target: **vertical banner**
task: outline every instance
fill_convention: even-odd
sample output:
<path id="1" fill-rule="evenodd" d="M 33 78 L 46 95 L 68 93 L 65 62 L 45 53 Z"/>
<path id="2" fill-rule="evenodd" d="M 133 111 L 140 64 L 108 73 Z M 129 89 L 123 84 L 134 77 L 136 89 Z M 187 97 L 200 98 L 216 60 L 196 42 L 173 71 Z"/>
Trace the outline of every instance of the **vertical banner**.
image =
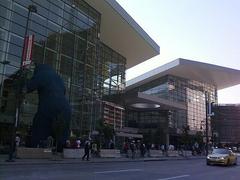
<path id="1" fill-rule="evenodd" d="M 24 40 L 23 55 L 22 67 L 24 67 L 30 64 L 31 64 L 32 60 L 32 51 L 34 40 L 34 35 L 28 35 L 30 36 L 26 36 Z"/>

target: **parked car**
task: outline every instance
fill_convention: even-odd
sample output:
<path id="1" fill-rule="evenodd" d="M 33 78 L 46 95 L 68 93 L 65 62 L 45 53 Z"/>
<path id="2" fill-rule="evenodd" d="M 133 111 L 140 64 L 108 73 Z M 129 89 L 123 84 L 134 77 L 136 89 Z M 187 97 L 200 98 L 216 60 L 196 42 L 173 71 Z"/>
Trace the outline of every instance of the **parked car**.
<path id="1" fill-rule="evenodd" d="M 231 151 L 233 150 L 222 148 L 216 148 L 214 149 L 213 149 L 212 153 L 207 156 L 206 163 L 208 165 L 212 165 L 216 164 L 229 166 L 227 165 L 237 165 L 237 156 L 236 154 Z"/>

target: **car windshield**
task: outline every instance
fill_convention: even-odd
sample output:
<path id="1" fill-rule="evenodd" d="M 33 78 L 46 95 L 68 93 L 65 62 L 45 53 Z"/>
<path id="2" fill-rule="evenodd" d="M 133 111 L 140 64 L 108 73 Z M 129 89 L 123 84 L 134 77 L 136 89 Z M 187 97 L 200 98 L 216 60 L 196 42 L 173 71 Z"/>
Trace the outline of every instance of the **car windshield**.
<path id="1" fill-rule="evenodd" d="M 213 149 L 213 152 L 211 153 L 216 154 L 228 154 L 229 152 L 229 150 L 225 149 Z"/>

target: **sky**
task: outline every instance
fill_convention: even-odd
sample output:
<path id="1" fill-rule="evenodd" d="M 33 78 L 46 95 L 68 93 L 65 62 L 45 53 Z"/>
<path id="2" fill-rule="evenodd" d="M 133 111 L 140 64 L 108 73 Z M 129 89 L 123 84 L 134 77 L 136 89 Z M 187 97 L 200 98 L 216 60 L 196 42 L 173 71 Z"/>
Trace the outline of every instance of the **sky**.
<path id="1" fill-rule="evenodd" d="M 202 62 L 213 64 L 240 70 L 240 0 L 116 0 L 128 13 L 160 47 L 160 55 L 159 55 L 136 66 L 126 71 L 126 79 L 129 80 L 155 68 L 178 58 L 182 58 Z M 240 85 L 235 86 L 218 91 L 218 103 L 231 104 L 240 103 Z"/>

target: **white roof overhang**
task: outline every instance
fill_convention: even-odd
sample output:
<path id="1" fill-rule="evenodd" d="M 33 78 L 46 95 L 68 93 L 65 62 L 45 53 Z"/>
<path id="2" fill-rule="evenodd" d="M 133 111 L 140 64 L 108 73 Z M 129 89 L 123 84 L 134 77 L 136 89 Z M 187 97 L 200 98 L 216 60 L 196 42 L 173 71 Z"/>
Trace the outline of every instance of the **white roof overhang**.
<path id="1" fill-rule="evenodd" d="M 233 69 L 215 65 L 199 62 L 182 59 L 181 58 L 166 64 L 146 73 L 133 79 L 129 81 L 127 81 L 127 85 L 126 90 L 127 91 L 135 87 L 142 85 L 151 81 L 157 79 L 166 75 L 172 75 L 180 77 L 210 84 L 216 86 L 217 90 L 219 90 L 240 84 L 240 70 Z"/>
<path id="2" fill-rule="evenodd" d="M 151 38 L 134 20 L 115 0 L 85 0 L 88 4 L 97 10 L 101 15 L 100 38 L 101 41 L 122 55 L 127 59 L 126 68 L 130 68 L 136 65 L 157 55 L 160 53 L 160 49 L 158 45 Z"/>

